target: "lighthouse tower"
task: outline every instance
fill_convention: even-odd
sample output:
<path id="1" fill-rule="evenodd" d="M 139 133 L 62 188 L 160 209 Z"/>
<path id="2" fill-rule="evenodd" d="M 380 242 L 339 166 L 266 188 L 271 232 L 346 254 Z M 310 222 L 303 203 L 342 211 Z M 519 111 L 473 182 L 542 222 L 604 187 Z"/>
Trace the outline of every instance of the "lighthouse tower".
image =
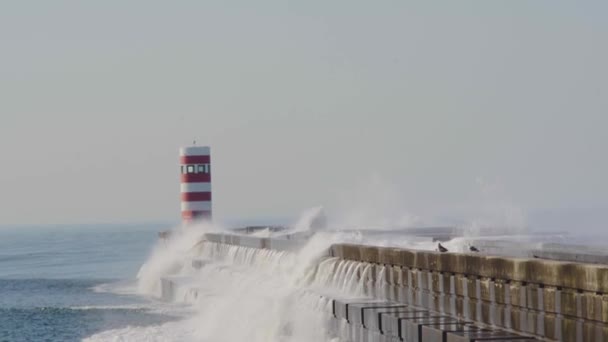
<path id="1" fill-rule="evenodd" d="M 180 148 L 181 196 L 181 209 L 182 219 L 185 224 L 196 220 L 211 220 L 212 216 L 211 177 L 210 150 L 209 146 L 191 146 Z"/>

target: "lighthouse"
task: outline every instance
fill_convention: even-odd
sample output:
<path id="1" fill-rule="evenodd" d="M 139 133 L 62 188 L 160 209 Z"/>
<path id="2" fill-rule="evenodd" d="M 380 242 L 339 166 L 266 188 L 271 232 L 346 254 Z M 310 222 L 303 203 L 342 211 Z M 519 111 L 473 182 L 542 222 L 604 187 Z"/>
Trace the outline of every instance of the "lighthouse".
<path id="1" fill-rule="evenodd" d="M 181 213 L 183 222 L 188 223 L 197 220 L 211 220 L 212 216 L 212 203 L 210 149 L 208 146 L 190 146 L 180 148 L 180 164 L 181 182 L 180 186 L 181 190 Z"/>

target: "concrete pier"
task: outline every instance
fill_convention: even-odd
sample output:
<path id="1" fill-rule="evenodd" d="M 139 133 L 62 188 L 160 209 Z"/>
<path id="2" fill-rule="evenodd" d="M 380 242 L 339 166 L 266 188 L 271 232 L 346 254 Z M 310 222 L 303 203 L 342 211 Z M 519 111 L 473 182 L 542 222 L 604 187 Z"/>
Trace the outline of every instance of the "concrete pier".
<path id="1" fill-rule="evenodd" d="M 608 342 L 608 265 L 601 264 L 485 255 L 477 253 L 449 253 L 347 244 L 335 244 L 328 250 L 328 256 L 350 261 L 370 271 L 356 274 L 363 285 L 365 294 L 377 299 L 342 300 L 332 299 L 333 316 L 338 324 L 348 324 L 352 342 L 363 341 L 529 341 Z M 295 250 L 306 241 L 220 234 L 206 234 L 205 240 L 213 243 L 243 246 L 256 249 Z"/>

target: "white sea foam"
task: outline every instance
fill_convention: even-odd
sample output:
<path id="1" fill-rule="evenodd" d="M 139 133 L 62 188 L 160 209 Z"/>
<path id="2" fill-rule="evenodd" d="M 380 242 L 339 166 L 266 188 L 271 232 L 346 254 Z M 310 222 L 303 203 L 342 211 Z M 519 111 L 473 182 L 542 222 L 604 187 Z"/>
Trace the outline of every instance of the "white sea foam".
<path id="1" fill-rule="evenodd" d="M 178 321 L 174 322 L 168 322 L 163 324 L 140 327 L 138 326 L 129 326 L 124 328 L 104 331 L 84 339 L 83 342 L 170 342 L 179 341 L 188 342 L 201 341 L 196 339 L 193 329 L 194 324 L 187 321 Z"/>
<path id="2" fill-rule="evenodd" d="M 325 213 L 321 208 L 314 208 L 305 212 L 293 231 L 311 236 L 305 246 L 294 252 L 284 252 L 200 242 L 201 234 L 222 229 L 209 225 L 201 225 L 175 230 L 169 239 L 160 241 L 138 274 L 137 292 L 143 296 L 162 297 L 161 278 L 169 279 L 174 286 L 171 290 L 171 303 L 157 303 L 164 308 L 179 303 L 189 305 L 190 310 L 182 320 L 142 327 L 131 327 L 101 332 L 90 337 L 85 341 L 178 341 L 231 342 L 241 341 L 262 342 L 339 341 L 338 335 L 328 327 L 329 303 L 326 297 L 363 297 L 371 295 L 364 287 L 371 265 L 328 257 L 326 252 L 333 243 L 342 242 L 432 250 L 438 245 L 430 238 L 391 233 L 384 234 L 377 230 L 372 235 L 358 231 L 342 231 L 330 228 L 326 230 L 311 229 L 312 224 L 318 224 Z M 471 236 L 446 242 L 446 246 L 455 251 L 465 251 L 471 241 Z M 98 291 L 133 291 L 134 285 L 119 285 L 100 287 Z M 383 284 L 379 283 L 372 295 L 385 297 Z M 197 270 L 192 266 L 192 259 L 205 260 Z M 274 236 L 271 230 L 257 233 L 262 236 Z"/>

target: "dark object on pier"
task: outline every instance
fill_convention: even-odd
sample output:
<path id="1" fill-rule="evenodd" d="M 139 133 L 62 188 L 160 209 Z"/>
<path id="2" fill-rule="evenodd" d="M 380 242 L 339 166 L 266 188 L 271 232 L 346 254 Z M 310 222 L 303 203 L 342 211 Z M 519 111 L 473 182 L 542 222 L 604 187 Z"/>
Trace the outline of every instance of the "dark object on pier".
<path id="1" fill-rule="evenodd" d="M 480 250 L 474 246 L 472 245 L 470 245 L 469 248 L 470 251 L 473 252 L 480 252 Z"/>
<path id="2" fill-rule="evenodd" d="M 438 251 L 443 253 L 448 252 L 448 249 L 441 245 L 441 243 L 438 243 Z"/>

